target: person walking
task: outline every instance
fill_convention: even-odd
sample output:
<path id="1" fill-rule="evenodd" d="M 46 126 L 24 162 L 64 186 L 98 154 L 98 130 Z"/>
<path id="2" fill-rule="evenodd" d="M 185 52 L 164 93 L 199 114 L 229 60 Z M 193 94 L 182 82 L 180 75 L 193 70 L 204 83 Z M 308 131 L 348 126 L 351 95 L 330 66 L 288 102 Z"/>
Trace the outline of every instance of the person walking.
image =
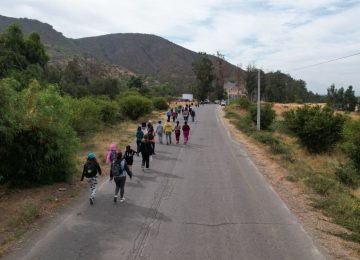
<path id="1" fill-rule="evenodd" d="M 175 136 L 176 140 L 176 144 L 179 144 L 180 137 L 181 131 L 181 127 L 179 123 L 179 120 L 178 122 L 177 120 L 176 125 L 174 128 Z"/>
<path id="2" fill-rule="evenodd" d="M 175 124 L 176 117 L 177 119 L 177 113 L 175 108 L 172 113 L 173 124 L 174 122 Z"/>
<path id="3" fill-rule="evenodd" d="M 140 126 L 139 126 L 136 133 L 136 137 L 137 151 L 137 156 L 139 156 L 140 150 L 140 146 L 142 138 L 143 140 L 144 132 L 142 131 L 142 127 Z"/>
<path id="4" fill-rule="evenodd" d="M 171 120 L 167 120 L 167 121 L 164 126 L 164 130 L 166 137 L 166 145 L 171 144 L 172 140 L 171 139 L 172 132 L 173 130 L 173 126 L 171 122 L 169 121 Z"/>
<path id="5" fill-rule="evenodd" d="M 183 113 L 184 122 L 185 121 L 187 121 L 189 116 L 189 112 L 187 107 L 186 107 Z"/>
<path id="6" fill-rule="evenodd" d="M 130 170 L 132 171 L 133 159 L 133 157 L 136 153 L 133 149 L 132 150 L 130 145 L 127 145 L 126 148 L 124 155 L 124 158 Z"/>
<path id="7" fill-rule="evenodd" d="M 151 124 L 148 129 L 148 132 L 147 133 L 149 141 L 151 144 L 152 149 L 151 150 L 151 155 L 155 155 L 155 138 L 156 134 L 154 129 L 152 125 L 153 124 Z"/>
<path id="8" fill-rule="evenodd" d="M 182 128 L 183 132 L 184 140 L 184 144 L 187 144 L 188 142 L 189 135 L 190 131 L 190 128 L 188 124 L 187 125 L 187 121 L 186 120 Z"/>
<path id="9" fill-rule="evenodd" d="M 117 152 L 116 148 L 116 144 L 112 143 L 109 146 L 109 150 L 106 157 L 106 164 L 110 165 L 116 158 Z"/>
<path id="10" fill-rule="evenodd" d="M 127 160 L 122 158 L 122 154 L 123 153 L 119 152 L 116 159 L 113 163 L 111 168 L 110 177 L 110 183 L 113 179 L 114 181 L 116 186 L 115 187 L 115 194 L 113 200 L 115 204 L 117 201 L 119 190 L 120 192 L 120 202 L 124 202 L 125 201 L 124 192 L 125 192 L 126 174 L 127 173 L 131 180 L 133 175 L 126 162 L 126 161 Z"/>
<path id="11" fill-rule="evenodd" d="M 156 133 L 158 136 L 159 143 L 162 144 L 162 142 L 163 138 L 162 140 L 163 134 L 163 128 L 162 121 L 158 121 L 158 124 L 156 128 Z"/>
<path id="12" fill-rule="evenodd" d="M 146 169 L 149 169 L 149 162 L 152 148 L 147 135 L 144 135 L 144 138 L 141 143 L 140 147 L 140 151 L 142 155 L 142 164 L 141 166 L 143 170 L 146 165 Z"/>
<path id="13" fill-rule="evenodd" d="M 90 187 L 90 198 L 89 196 L 90 205 L 93 205 L 94 203 L 96 193 L 97 179 L 97 174 L 101 175 L 102 173 L 100 166 L 95 157 L 96 157 L 94 153 L 89 153 L 87 157 L 87 161 L 84 165 L 81 180 L 82 182 L 84 179 L 84 177 L 86 177 Z"/>
<path id="14" fill-rule="evenodd" d="M 192 123 L 193 121 L 194 123 L 195 117 L 195 111 L 194 108 L 191 112 Z"/>
<path id="15" fill-rule="evenodd" d="M 166 114 L 167 116 L 167 120 L 171 120 L 170 119 L 172 115 L 172 111 L 170 110 L 166 112 L 168 113 Z"/>

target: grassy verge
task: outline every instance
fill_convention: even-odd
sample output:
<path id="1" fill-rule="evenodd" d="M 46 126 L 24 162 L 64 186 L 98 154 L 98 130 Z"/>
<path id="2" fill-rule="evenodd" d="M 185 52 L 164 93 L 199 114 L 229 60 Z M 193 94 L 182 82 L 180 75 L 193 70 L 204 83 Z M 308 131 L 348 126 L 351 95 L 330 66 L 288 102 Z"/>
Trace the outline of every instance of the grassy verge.
<path id="1" fill-rule="evenodd" d="M 360 215 L 359 180 L 356 174 L 351 174 L 351 169 L 344 167 L 346 163 L 346 159 L 342 153 L 336 149 L 330 154 L 315 155 L 309 154 L 298 145 L 295 138 L 288 134 L 282 126 L 280 121 L 274 122 L 273 126 L 271 131 L 265 131 L 257 132 L 247 115 L 235 108 L 229 107 L 226 111 L 225 117 L 241 131 L 258 142 L 265 147 L 272 157 L 286 169 L 289 174 L 287 177 L 287 181 L 300 182 L 305 184 L 308 189 L 308 193 L 312 194 L 312 207 L 319 209 L 336 223 L 346 228 L 350 232 L 339 233 L 333 234 L 348 240 L 360 243 Z"/>

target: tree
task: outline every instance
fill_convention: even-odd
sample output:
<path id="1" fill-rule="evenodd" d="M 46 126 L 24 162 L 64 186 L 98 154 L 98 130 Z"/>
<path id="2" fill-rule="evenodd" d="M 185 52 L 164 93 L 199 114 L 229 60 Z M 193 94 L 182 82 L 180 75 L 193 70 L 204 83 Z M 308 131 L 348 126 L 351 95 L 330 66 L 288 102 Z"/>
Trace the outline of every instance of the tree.
<path id="1" fill-rule="evenodd" d="M 195 73 L 197 81 L 197 84 L 195 90 L 195 95 L 199 100 L 203 100 L 207 98 L 212 88 L 212 83 L 214 79 L 214 69 L 213 65 L 211 61 L 206 53 L 199 53 L 199 58 L 192 64 L 193 68 L 193 72 Z"/>
<path id="2" fill-rule="evenodd" d="M 357 104 L 357 99 L 355 95 L 355 93 L 352 86 L 350 85 L 345 92 L 344 95 L 345 110 L 348 111 L 354 111 Z"/>
<path id="3" fill-rule="evenodd" d="M 21 84 L 20 90 L 28 86 L 32 79 L 42 80 L 43 75 L 43 69 L 49 59 L 46 53 L 45 46 L 41 43 L 39 34 L 35 33 L 32 33 L 25 39 L 19 26 L 15 24 L 13 24 L 8 27 L 4 33 L 0 35 L 0 78 L 12 77 L 18 80 Z"/>

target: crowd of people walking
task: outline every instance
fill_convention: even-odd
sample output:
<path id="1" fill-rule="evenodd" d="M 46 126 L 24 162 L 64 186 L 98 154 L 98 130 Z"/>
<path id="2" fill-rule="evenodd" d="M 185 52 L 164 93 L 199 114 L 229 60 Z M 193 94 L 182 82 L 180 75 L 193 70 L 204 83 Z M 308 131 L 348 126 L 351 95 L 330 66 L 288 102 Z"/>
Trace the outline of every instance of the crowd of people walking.
<path id="1" fill-rule="evenodd" d="M 188 122 L 190 116 L 193 123 L 195 120 L 195 111 L 192 106 L 192 104 L 187 104 L 184 106 L 177 106 L 166 112 L 167 119 L 164 125 L 160 119 L 155 128 L 153 124 L 151 120 L 150 120 L 139 125 L 135 134 L 136 142 L 136 151 L 132 149 L 130 145 L 127 145 L 124 153 L 117 150 L 116 144 L 112 143 L 110 144 L 108 154 L 107 152 L 105 163 L 110 166 L 110 170 L 109 174 L 111 183 L 113 180 L 115 184 L 115 188 L 113 200 L 116 204 L 119 192 L 120 192 L 120 202 L 125 202 L 124 194 L 125 192 L 126 174 L 131 179 L 133 175 L 132 171 L 132 167 L 135 155 L 140 156 L 140 153 L 142 158 L 141 165 L 143 171 L 150 168 L 150 162 L 155 154 L 156 136 L 159 144 L 163 144 L 163 134 L 165 137 L 166 145 L 172 145 L 172 135 L 175 134 L 176 145 L 180 144 L 181 132 L 183 133 L 183 142 L 185 146 L 189 141 L 190 132 L 191 128 Z M 94 153 L 89 153 L 85 164 L 84 165 L 81 180 L 82 182 L 86 178 L 90 188 L 90 195 L 89 200 L 91 205 L 94 204 L 97 187 L 97 175 L 101 175 L 102 171 L 99 163 Z M 184 121 L 183 125 L 180 124 L 179 117 L 181 114 Z"/>

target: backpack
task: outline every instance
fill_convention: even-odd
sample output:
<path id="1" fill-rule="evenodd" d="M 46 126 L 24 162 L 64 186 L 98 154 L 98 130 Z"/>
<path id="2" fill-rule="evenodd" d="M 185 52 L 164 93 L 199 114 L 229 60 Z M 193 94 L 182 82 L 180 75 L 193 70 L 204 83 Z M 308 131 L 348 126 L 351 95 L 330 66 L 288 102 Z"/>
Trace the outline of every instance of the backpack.
<path id="1" fill-rule="evenodd" d="M 93 161 L 87 161 L 85 165 L 85 177 L 90 178 L 95 177 L 97 173 L 98 169 L 97 170 L 96 163 Z"/>
<path id="2" fill-rule="evenodd" d="M 111 171 L 112 175 L 114 178 L 119 177 L 123 175 L 124 167 L 124 163 L 125 163 L 122 159 L 121 161 L 117 160 L 115 161 L 114 161 L 111 167 Z"/>
<path id="3" fill-rule="evenodd" d="M 149 140 L 153 140 L 154 137 L 153 132 L 154 131 L 149 131 L 148 134 L 148 138 Z"/>
<path id="4" fill-rule="evenodd" d="M 110 157 L 110 161 L 112 162 L 116 159 L 117 155 L 117 152 L 115 151 L 111 151 Z"/>

